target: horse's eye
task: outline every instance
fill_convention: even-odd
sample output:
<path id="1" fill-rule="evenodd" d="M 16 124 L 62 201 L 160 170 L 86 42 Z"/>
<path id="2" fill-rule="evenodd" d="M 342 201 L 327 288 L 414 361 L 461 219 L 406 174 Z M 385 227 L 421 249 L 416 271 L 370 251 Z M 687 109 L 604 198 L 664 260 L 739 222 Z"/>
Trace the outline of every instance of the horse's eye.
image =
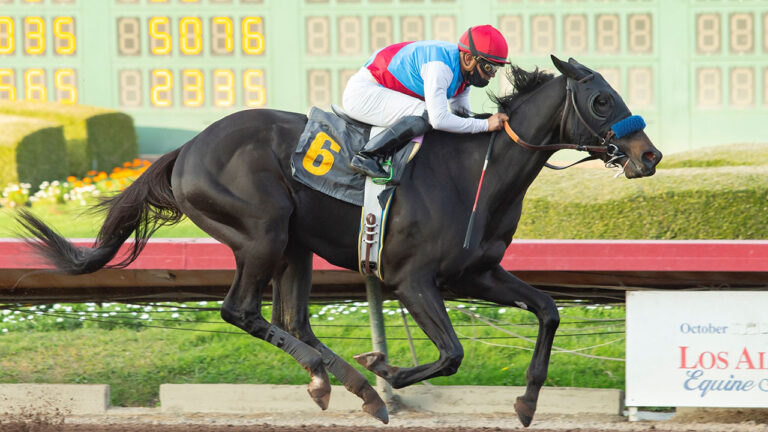
<path id="1" fill-rule="evenodd" d="M 594 98 L 592 108 L 595 114 L 599 117 L 604 118 L 610 115 L 613 107 L 613 98 L 609 95 L 601 94 Z"/>

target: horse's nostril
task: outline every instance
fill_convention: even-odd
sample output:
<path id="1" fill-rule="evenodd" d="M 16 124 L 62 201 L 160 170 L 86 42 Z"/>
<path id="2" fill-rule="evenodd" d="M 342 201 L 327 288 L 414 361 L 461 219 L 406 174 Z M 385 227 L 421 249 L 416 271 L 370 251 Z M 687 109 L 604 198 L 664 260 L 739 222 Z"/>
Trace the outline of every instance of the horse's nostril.
<path id="1" fill-rule="evenodd" d="M 658 157 L 656 153 L 654 152 L 648 151 L 643 154 L 643 158 L 646 162 L 655 163 L 657 162 Z"/>

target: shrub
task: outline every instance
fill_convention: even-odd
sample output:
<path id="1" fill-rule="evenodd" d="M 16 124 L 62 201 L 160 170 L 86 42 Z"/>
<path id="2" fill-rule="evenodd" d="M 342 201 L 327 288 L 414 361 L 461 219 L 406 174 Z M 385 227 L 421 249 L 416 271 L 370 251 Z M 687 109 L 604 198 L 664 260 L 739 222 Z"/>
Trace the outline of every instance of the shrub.
<path id="1" fill-rule="evenodd" d="M 61 178 L 65 176 L 67 171 L 66 159 L 66 146 L 62 127 L 55 123 L 45 120 L 6 115 L 0 115 L 0 127 L 4 131 L 0 136 L 0 185 L 6 185 L 10 183 L 27 183 L 36 188 L 42 181 L 54 178 Z"/>
<path id="2" fill-rule="evenodd" d="M 0 102 L 0 114 L 8 114 L 42 119 L 62 125 L 67 147 L 68 170 L 65 175 L 83 176 L 90 170 L 108 170 L 126 160 L 131 160 L 138 155 L 138 146 L 132 118 L 126 114 L 106 109 L 83 105 L 69 105 L 45 102 L 17 101 L 15 102 Z M 58 178 L 48 178 L 44 180 L 53 180 Z"/>
<path id="3" fill-rule="evenodd" d="M 612 171 L 604 169 L 575 168 L 566 173 L 545 170 L 532 185 L 526 197 L 520 225 L 516 237 L 521 238 L 584 239 L 768 239 L 765 214 L 768 209 L 768 145 L 754 145 L 747 152 L 752 158 L 742 156 L 737 150 L 744 147 L 724 146 L 676 155 L 662 161 L 655 176 L 643 179 L 611 179 Z M 670 166 L 710 166 L 706 168 L 664 168 Z M 726 162 L 730 166 L 715 166 Z"/>

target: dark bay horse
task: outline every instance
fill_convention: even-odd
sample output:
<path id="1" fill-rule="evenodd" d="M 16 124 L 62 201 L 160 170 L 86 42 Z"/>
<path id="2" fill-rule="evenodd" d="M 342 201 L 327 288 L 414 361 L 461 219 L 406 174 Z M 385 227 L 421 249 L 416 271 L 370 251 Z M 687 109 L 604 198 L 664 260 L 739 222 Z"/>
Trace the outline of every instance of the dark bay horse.
<path id="1" fill-rule="evenodd" d="M 366 353 L 355 359 L 398 389 L 432 377 L 455 374 L 461 363 L 464 351 L 451 325 L 440 291 L 442 287 L 460 295 L 532 311 L 539 320 L 538 337 L 527 374 L 527 388 L 514 406 L 524 426 L 532 421 L 541 385 L 545 382 L 553 339 L 560 320 L 554 300 L 506 271 L 499 264 L 518 226 L 524 194 L 557 146 L 540 147 L 553 142 L 575 143 L 605 160 L 620 164 L 628 179 L 653 175 L 661 155 L 641 129 L 619 139 L 611 137 L 610 126 L 630 115 L 625 103 L 600 75 L 572 59 L 567 63 L 551 57 L 561 76 L 510 69 L 515 92 L 497 99 L 499 110 L 509 114 L 511 128 L 527 142 L 545 149 L 539 152 L 517 144 L 505 133 L 466 135 L 435 132 L 428 135 L 421 150 L 407 167 L 392 202 L 383 257 L 384 283 L 396 287 L 396 294 L 440 352 L 437 361 L 409 368 L 389 365 L 381 353 Z M 292 179 L 289 158 L 308 119 L 305 115 L 265 109 L 241 111 L 219 120 L 178 149 L 164 155 L 127 189 L 101 204 L 107 215 L 92 248 L 78 248 L 29 213 L 20 213 L 19 220 L 34 239 L 29 241 L 60 270 L 73 274 L 89 273 L 107 267 L 121 267 L 133 262 L 157 227 L 188 217 L 211 236 L 232 248 L 236 262 L 236 276 L 220 312 L 226 321 L 290 354 L 310 373 L 309 394 L 325 410 L 331 397 L 328 370 L 363 401 L 363 410 L 386 423 L 389 419 L 385 404 L 363 375 L 318 340 L 309 324 L 308 309 L 313 253 L 340 267 L 356 270 L 360 208 L 321 194 Z M 466 249 L 462 246 L 488 144 L 491 138 L 496 139 L 478 205 L 472 243 Z M 271 281 L 274 293 L 272 322 L 266 321 L 261 314 L 262 294 Z M 129 255 L 117 264 L 108 264 L 131 235 L 137 238 Z"/>

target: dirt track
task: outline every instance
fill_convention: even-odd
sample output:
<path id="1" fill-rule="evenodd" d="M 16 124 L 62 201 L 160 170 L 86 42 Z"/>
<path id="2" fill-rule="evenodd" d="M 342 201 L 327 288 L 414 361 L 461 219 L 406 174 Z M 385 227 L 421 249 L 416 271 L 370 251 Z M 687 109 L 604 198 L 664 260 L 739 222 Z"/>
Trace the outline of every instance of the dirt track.
<path id="1" fill-rule="evenodd" d="M 299 432 L 318 431 L 341 432 L 497 432 L 525 430 L 515 418 L 499 415 L 455 416 L 437 415 L 421 412 L 400 412 L 393 415 L 389 425 L 384 425 L 355 413 L 339 414 L 321 413 L 317 415 L 273 416 L 178 415 L 162 414 L 148 410 L 144 411 L 130 411 L 102 416 L 79 417 L 45 416 L 8 418 L 0 416 L 0 432 L 9 432 L 231 432 Z M 644 431 L 669 432 L 768 432 L 768 416 L 764 410 L 731 410 L 714 413 L 687 413 L 666 421 L 654 421 L 628 422 L 625 418 L 617 416 L 539 416 L 528 430 L 539 432 L 605 432 L 609 431 L 634 432 Z"/>

